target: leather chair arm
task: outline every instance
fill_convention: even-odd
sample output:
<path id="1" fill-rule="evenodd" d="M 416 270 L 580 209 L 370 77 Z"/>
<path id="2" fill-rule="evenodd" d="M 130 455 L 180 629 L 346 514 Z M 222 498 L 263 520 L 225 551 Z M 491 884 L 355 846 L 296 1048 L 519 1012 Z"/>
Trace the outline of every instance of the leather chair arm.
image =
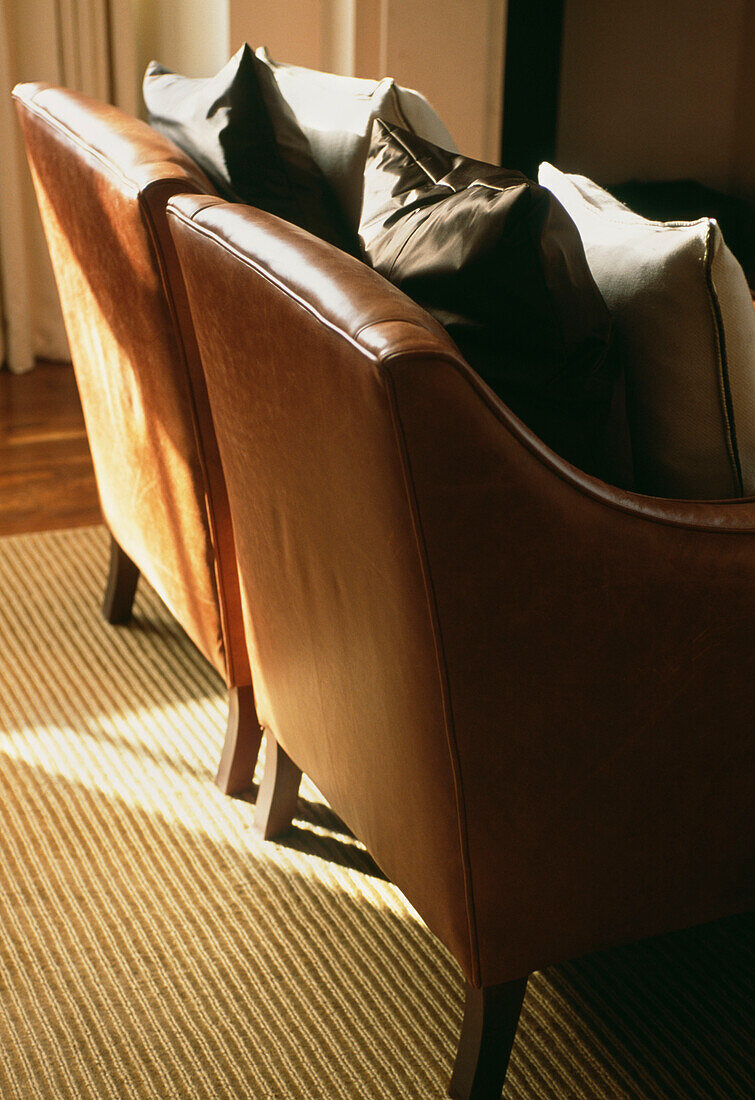
<path id="1" fill-rule="evenodd" d="M 543 446 L 463 363 L 387 353 L 382 359 L 395 394 L 397 414 L 434 592 L 463 797 L 482 982 L 491 985 L 588 950 L 737 911 L 752 902 L 751 739 L 755 723 L 755 500 L 704 503 L 657 500 L 623 492 L 580 473 Z"/>
<path id="2" fill-rule="evenodd" d="M 180 196 L 168 205 L 187 280 L 237 526 L 240 568 L 255 608 L 260 715 L 292 759 L 309 774 L 456 957 L 472 984 L 495 985 L 591 949 L 732 913 L 748 903 L 751 859 L 749 741 L 755 720 L 755 681 L 751 639 L 755 615 L 755 506 L 752 500 L 711 504 L 652 500 L 614 489 L 569 467 L 536 439 L 480 381 L 436 322 L 375 273 L 303 232 L 251 210 Z"/>

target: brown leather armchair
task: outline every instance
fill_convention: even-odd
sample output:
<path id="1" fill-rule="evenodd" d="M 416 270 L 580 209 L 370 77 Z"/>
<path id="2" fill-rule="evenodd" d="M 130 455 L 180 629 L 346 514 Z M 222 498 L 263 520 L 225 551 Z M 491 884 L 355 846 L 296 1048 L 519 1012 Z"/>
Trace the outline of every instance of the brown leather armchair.
<path id="1" fill-rule="evenodd" d="M 228 505 L 187 301 L 164 211 L 168 197 L 179 192 L 215 193 L 201 171 L 169 141 L 121 111 L 75 93 L 41 84 L 24 84 L 14 92 L 61 300 L 105 520 L 112 535 L 110 570 L 102 612 L 110 623 L 128 621 L 140 572 L 145 576 L 195 643 L 225 679 L 229 689 L 229 720 L 217 783 L 230 794 L 250 785 L 260 740 L 240 609 L 238 581 Z"/>
<path id="2" fill-rule="evenodd" d="M 169 201 L 168 212 L 191 303 L 230 501 L 245 608 L 256 609 L 246 628 L 260 719 L 267 733 L 267 764 L 255 820 L 266 836 L 290 824 L 302 768 L 456 958 L 467 982 L 466 1009 L 451 1091 L 454 1097 L 498 1098 L 529 972 L 601 947 L 736 913 L 753 902 L 751 742 L 755 719 L 755 500 L 697 503 L 656 500 L 619 491 L 570 467 L 534 437 L 472 371 L 434 320 L 361 264 L 267 214 L 185 194 Z"/>

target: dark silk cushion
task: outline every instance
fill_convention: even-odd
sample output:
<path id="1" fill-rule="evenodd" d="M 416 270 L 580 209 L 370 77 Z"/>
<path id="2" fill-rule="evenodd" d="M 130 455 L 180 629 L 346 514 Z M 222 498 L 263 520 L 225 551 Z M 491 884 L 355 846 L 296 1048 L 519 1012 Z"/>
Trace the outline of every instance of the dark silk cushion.
<path id="1" fill-rule="evenodd" d="M 576 227 L 553 195 L 521 174 L 451 153 L 385 121 L 376 119 L 366 168 L 360 238 L 366 260 L 443 323 L 469 363 L 504 401 L 553 449 L 583 469 L 598 473 L 614 375 L 606 357 L 610 334 L 610 316 L 592 277 Z"/>
<path id="2" fill-rule="evenodd" d="M 283 99 L 267 66 L 256 57 L 248 45 L 244 45 L 213 78 L 190 78 L 171 72 L 154 61 L 148 65 L 142 90 L 152 126 L 170 138 L 204 170 L 222 196 L 231 201 L 247 203 L 290 221 L 327 241 L 354 254 L 359 251 L 356 239 L 347 227 L 332 190 L 309 152 L 308 142 Z"/>

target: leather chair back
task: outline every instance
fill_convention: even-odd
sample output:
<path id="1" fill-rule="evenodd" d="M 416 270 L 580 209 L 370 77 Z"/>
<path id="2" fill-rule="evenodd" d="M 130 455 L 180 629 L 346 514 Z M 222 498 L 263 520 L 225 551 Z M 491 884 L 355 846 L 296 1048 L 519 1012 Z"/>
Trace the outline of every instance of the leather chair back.
<path id="1" fill-rule="evenodd" d="M 193 640 L 230 686 L 249 684 L 249 669 L 241 622 L 233 540 L 224 485 L 188 305 L 165 214 L 167 197 L 180 192 L 215 193 L 201 171 L 174 145 L 145 124 L 116 109 L 73 92 L 40 84 L 25 84 L 14 92 L 59 292 L 105 520 L 116 542 L 145 576 Z"/>
<path id="2" fill-rule="evenodd" d="M 214 246 L 182 220 L 173 222 L 192 305 L 233 513 L 244 605 L 262 610 L 246 621 L 259 719 L 307 774 L 467 969 L 473 966 L 458 801 L 461 796 L 448 729 L 448 703 L 428 575 L 401 435 L 381 357 L 386 341 L 405 358 L 457 353 L 437 323 L 368 268 L 299 230 L 252 210 L 198 198 L 190 209 L 219 237 Z"/>
<path id="3" fill-rule="evenodd" d="M 237 536 L 237 552 L 246 604 L 261 611 L 246 623 L 260 717 L 294 763 L 308 774 L 453 954 L 473 985 L 496 986 L 584 952 L 737 912 L 752 903 L 750 743 L 755 721 L 755 501 L 701 503 L 655 500 L 614 489 L 563 462 L 519 422 L 464 362 L 443 330 L 401 293 L 363 265 L 271 216 L 209 198 L 177 196 L 167 206 L 192 306 Z"/>

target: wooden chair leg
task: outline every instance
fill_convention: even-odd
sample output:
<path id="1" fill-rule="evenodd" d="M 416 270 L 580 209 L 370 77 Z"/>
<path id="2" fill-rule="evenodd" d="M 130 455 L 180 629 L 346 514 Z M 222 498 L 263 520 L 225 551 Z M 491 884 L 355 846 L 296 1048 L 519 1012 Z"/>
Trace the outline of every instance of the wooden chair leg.
<path id="1" fill-rule="evenodd" d="M 222 792 L 231 796 L 240 794 L 252 786 L 262 733 L 256 713 L 253 690 L 250 684 L 229 689 L 228 721 L 225 738 L 215 782 Z"/>
<path id="2" fill-rule="evenodd" d="M 121 625 L 130 621 L 139 575 L 139 569 L 125 553 L 113 537 L 111 537 L 109 570 L 102 607 L 102 615 L 109 624 Z"/>
<path id="3" fill-rule="evenodd" d="M 290 759 L 271 733 L 266 731 L 266 744 L 265 768 L 255 808 L 254 829 L 265 839 L 273 839 L 284 834 L 289 830 L 296 811 L 298 794 L 302 772 Z"/>
<path id="4" fill-rule="evenodd" d="M 467 985 L 465 1007 L 459 1046 L 448 1094 L 455 1100 L 500 1100 L 527 983 L 527 978 L 495 986 L 477 988 Z"/>

